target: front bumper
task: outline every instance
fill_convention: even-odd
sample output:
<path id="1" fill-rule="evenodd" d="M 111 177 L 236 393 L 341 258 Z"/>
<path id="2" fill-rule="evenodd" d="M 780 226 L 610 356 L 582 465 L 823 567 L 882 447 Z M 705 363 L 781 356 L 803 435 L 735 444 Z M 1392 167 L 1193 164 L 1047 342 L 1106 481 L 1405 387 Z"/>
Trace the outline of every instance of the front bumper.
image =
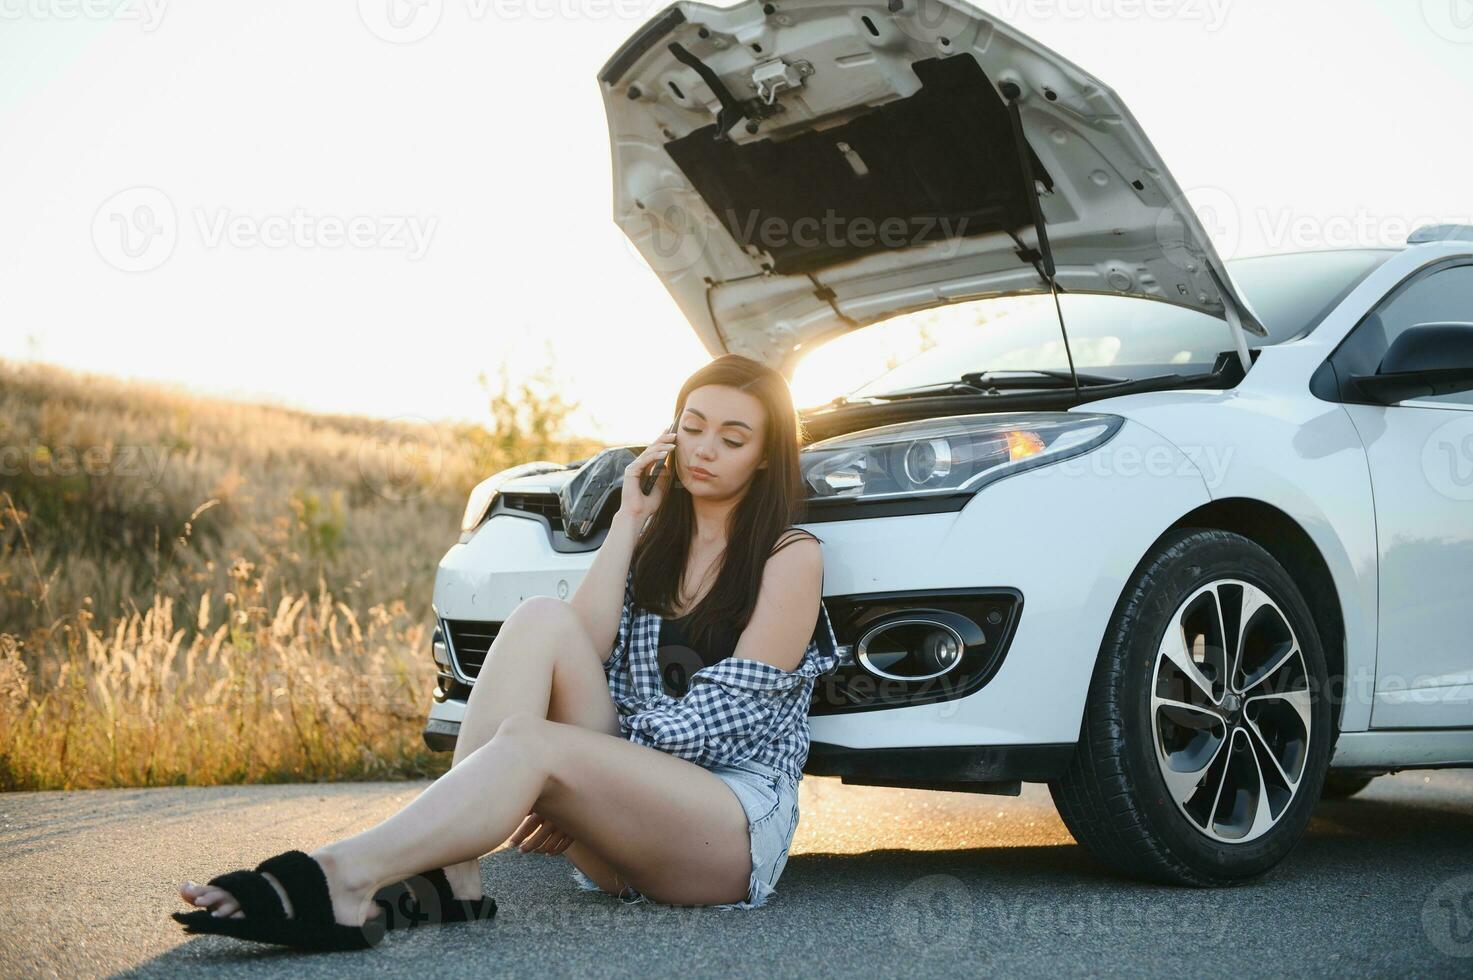
<path id="1" fill-rule="evenodd" d="M 1076 749 L 1074 743 L 1031 745 L 926 746 L 897 748 L 859 749 L 813 741 L 803 771 L 809 775 L 840 777 L 843 783 L 963 792 L 1018 795 L 1022 782 L 1045 782 L 1062 774 Z M 433 704 L 423 735 L 426 745 L 435 751 L 453 751 L 465 710 L 465 701 L 451 698 Z"/>

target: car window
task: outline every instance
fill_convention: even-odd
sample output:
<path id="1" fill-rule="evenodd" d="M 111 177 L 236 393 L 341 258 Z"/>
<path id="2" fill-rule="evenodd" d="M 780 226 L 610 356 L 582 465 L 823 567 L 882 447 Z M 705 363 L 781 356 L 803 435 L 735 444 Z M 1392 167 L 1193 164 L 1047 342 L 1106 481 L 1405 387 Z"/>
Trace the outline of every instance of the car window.
<path id="1" fill-rule="evenodd" d="M 1227 266 L 1249 304 L 1258 314 L 1271 334 L 1268 338 L 1250 340 L 1250 347 L 1280 343 L 1308 335 L 1353 288 L 1397 251 L 1393 249 L 1349 249 L 1269 255 L 1229 261 Z"/>
<path id="2" fill-rule="evenodd" d="M 1473 323 L 1473 265 L 1460 265 L 1435 270 L 1401 286 L 1355 329 L 1357 346 L 1367 365 L 1378 365 L 1391 345 L 1407 329 L 1418 324 L 1454 322 Z M 1438 396 L 1420 397 L 1416 401 L 1465 405 L 1473 405 L 1473 390 Z"/>
<path id="3" fill-rule="evenodd" d="M 1133 378 L 1170 373 L 1192 374 L 1209 372 L 1218 354 L 1235 349 L 1233 338 L 1224 319 L 1158 301 L 1108 295 L 1062 294 L 1060 300 L 1075 366 L 1079 371 Z M 851 392 L 854 397 L 865 397 L 955 380 L 967 371 L 1068 370 L 1069 361 L 1050 296 L 973 301 L 915 315 L 949 327 L 968 319 L 970 328 L 920 353 Z M 1227 263 L 1236 283 L 1270 333 L 1268 338 L 1248 337 L 1252 348 L 1304 337 L 1361 280 L 1396 251 L 1386 248 L 1267 255 Z"/>
<path id="4" fill-rule="evenodd" d="M 1198 373 L 1209 369 L 1217 352 L 1233 346 L 1226 322 L 1198 312 L 1158 302 L 1121 297 L 1078 294 L 1059 296 L 1076 369 L 1130 377 L 1167 372 Z M 1069 361 L 1051 298 L 1041 297 L 1032 302 L 1014 301 L 1004 314 L 976 323 L 975 329 L 921 352 L 853 393 L 860 397 L 955 380 L 965 371 L 1068 370 Z"/>

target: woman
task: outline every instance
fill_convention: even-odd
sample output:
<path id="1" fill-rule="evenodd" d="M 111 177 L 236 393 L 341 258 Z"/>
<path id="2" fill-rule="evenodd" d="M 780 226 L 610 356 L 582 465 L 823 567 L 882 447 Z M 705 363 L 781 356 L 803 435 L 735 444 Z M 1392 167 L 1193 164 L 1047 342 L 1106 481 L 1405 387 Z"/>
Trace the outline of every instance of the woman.
<path id="1" fill-rule="evenodd" d="M 305 854 L 294 850 L 200 886 L 187 881 L 179 893 L 199 910 L 174 914 L 188 929 L 311 948 L 364 948 L 409 918 L 456 920 L 494 915 L 495 899 L 482 897 L 479 858 L 510 839 L 524 851 L 567 855 L 579 884 L 636 901 L 755 909 L 773 891 L 798 821 L 797 786 L 809 747 L 807 711 L 814 681 L 838 665 L 835 639 L 822 600 L 822 554 L 817 538 L 790 525 L 802 514 L 798 420 L 783 376 L 747 357 L 725 354 L 697 371 L 679 390 L 677 423 L 624 469 L 621 507 L 580 586 L 568 601 L 538 596 L 522 602 L 500 628 L 469 699 L 451 769 L 402 810 L 370 829 Z M 641 478 L 661 458 L 667 461 L 648 496 L 640 491 Z"/>

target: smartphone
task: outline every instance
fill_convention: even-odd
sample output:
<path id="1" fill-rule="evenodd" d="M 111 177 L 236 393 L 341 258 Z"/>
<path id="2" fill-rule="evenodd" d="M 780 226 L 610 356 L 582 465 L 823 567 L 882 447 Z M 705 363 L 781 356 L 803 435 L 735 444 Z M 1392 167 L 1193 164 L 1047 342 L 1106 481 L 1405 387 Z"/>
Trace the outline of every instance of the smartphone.
<path id="1" fill-rule="evenodd" d="M 640 489 L 644 495 L 649 496 L 659 476 L 666 461 L 669 457 L 669 453 L 654 462 L 642 480 Z M 672 424 L 667 431 L 675 433 L 679 421 L 678 417 Z M 674 451 L 673 445 L 670 452 Z"/>

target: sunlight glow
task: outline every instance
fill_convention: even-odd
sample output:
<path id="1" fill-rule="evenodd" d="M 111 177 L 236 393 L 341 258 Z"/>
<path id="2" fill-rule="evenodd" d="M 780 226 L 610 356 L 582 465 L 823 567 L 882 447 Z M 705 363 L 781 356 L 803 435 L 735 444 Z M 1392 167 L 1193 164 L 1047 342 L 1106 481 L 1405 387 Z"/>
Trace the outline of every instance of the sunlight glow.
<path id="1" fill-rule="evenodd" d="M 799 408 L 816 407 L 872 381 L 930 347 L 960 338 L 1009 313 L 1047 301 L 1046 297 L 1030 296 L 958 303 L 947 307 L 898 316 L 837 337 L 816 347 L 799 361 L 793 372 L 791 383 L 795 406 Z M 985 365 L 978 368 L 994 368 L 1002 365 Z"/>

